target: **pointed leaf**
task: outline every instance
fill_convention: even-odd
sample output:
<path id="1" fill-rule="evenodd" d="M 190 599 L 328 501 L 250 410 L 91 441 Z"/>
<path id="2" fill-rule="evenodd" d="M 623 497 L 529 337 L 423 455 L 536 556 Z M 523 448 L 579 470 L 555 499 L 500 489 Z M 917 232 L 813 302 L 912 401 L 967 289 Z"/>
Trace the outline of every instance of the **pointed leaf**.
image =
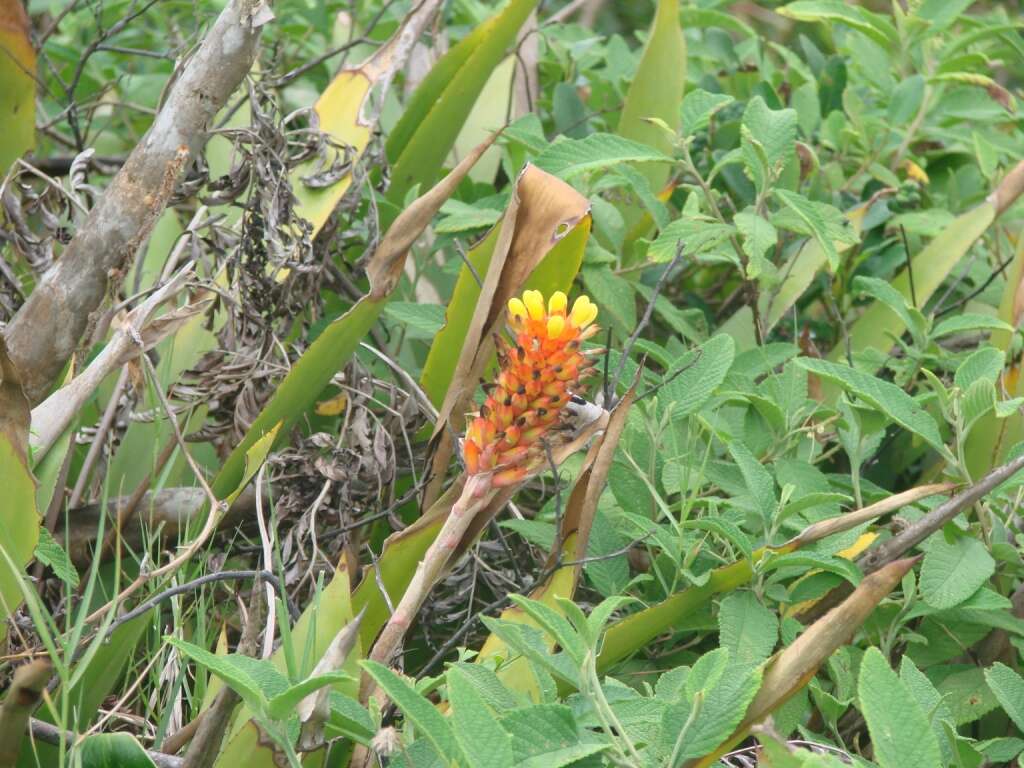
<path id="1" fill-rule="evenodd" d="M 659 0 L 652 27 L 638 65 L 627 92 L 616 132 L 621 136 L 648 145 L 668 154 L 672 152 L 671 140 L 659 126 L 650 124 L 646 118 L 657 118 L 672 130 L 678 129 L 680 121 L 680 109 L 686 80 L 687 58 L 685 39 L 680 25 L 679 0 Z M 668 179 L 669 169 L 664 167 L 648 167 L 643 169 L 652 191 L 658 192 Z"/>
<path id="2" fill-rule="evenodd" d="M 882 768 L 937 768 L 941 765 L 938 743 L 924 712 L 877 648 L 871 647 L 866 652 L 861 663 L 858 685 L 859 706 L 868 726 L 875 758 Z"/>

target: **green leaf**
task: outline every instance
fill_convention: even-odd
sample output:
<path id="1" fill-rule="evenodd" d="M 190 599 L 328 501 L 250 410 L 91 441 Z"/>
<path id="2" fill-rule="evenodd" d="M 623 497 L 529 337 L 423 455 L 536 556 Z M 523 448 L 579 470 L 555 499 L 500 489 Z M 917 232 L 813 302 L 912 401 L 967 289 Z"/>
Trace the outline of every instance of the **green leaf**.
<path id="1" fill-rule="evenodd" d="M 591 640 L 595 640 L 601 636 L 613 612 L 624 605 L 635 601 L 635 598 L 623 595 L 615 595 L 606 598 L 592 609 L 586 620 L 587 630 Z"/>
<path id="2" fill-rule="evenodd" d="M 278 672 L 270 661 L 256 659 L 240 654 L 216 655 L 199 646 L 172 636 L 166 636 L 165 641 L 176 648 L 185 656 L 202 665 L 219 677 L 241 696 L 246 705 L 255 712 L 269 716 L 269 703 L 272 698 L 284 693 L 289 687 L 286 678 Z"/>
<path id="3" fill-rule="evenodd" d="M 839 23 L 844 24 L 866 35 L 884 47 L 897 39 L 897 33 L 892 23 L 882 19 L 880 15 L 871 13 L 857 6 L 848 4 L 839 0 L 798 0 L 775 10 L 781 15 L 798 21 L 819 22 L 830 24 Z"/>
<path id="4" fill-rule="evenodd" d="M 836 233 L 834 227 L 830 228 L 823 212 L 824 205 L 809 200 L 804 196 L 777 186 L 771 191 L 795 216 L 797 221 L 793 223 L 783 222 L 776 216 L 775 225 L 812 236 L 824 253 L 832 271 L 838 268 L 838 252 L 833 239 Z"/>
<path id="5" fill-rule="evenodd" d="M 797 127 L 797 112 L 793 109 L 771 110 L 761 96 L 755 96 L 748 103 L 742 119 L 742 149 L 744 166 L 758 190 L 764 190 L 771 181 L 777 178 L 794 151 Z"/>
<path id="6" fill-rule="evenodd" d="M 718 619 L 720 634 L 720 644 L 730 651 L 731 658 L 740 663 L 760 663 L 770 656 L 778 640 L 779 620 L 775 613 L 764 606 L 751 591 L 742 591 L 728 596 L 721 601 Z"/>
<path id="7" fill-rule="evenodd" d="M 863 656 L 858 683 L 858 697 L 861 711 L 868 726 L 875 759 L 882 768 L 940 768 L 940 754 L 938 743 L 924 712 L 876 647 L 870 647 Z"/>
<path id="8" fill-rule="evenodd" d="M 955 727 L 955 719 L 949 707 L 931 681 L 924 673 L 920 671 L 909 657 L 905 655 L 901 658 L 899 674 L 901 681 L 916 700 L 924 713 L 928 716 L 941 752 L 943 766 L 953 763 L 953 752 L 945 733 L 945 723 Z"/>
<path id="9" fill-rule="evenodd" d="M 328 731 L 332 730 L 345 737 L 364 743 L 368 743 L 376 733 L 376 727 L 368 711 L 352 698 L 331 690 L 328 697 L 330 711 L 328 720 L 325 727 Z"/>
<path id="10" fill-rule="evenodd" d="M 930 23 L 933 30 L 938 31 L 957 20 L 977 0 L 922 0 L 913 11 L 913 15 Z"/>
<path id="11" fill-rule="evenodd" d="M 648 145 L 665 154 L 670 154 L 672 150 L 671 140 L 660 127 L 647 121 L 648 117 L 659 119 L 673 131 L 679 127 L 680 110 L 686 79 L 687 62 L 686 43 L 679 21 L 679 0 L 659 0 L 652 28 L 626 95 L 616 132 L 620 136 Z M 649 167 L 642 169 L 653 191 L 658 192 L 668 179 L 669 169 L 662 167 Z"/>
<path id="12" fill-rule="evenodd" d="M 807 370 L 834 383 L 877 409 L 904 428 L 918 435 L 944 456 L 948 455 L 948 450 L 944 444 L 935 421 L 913 398 L 896 385 L 847 366 L 820 359 L 798 358 L 796 363 Z"/>
<path id="13" fill-rule="evenodd" d="M 808 492 L 786 503 L 781 516 L 787 519 L 792 515 L 822 506 L 848 503 L 854 500 L 845 494 L 830 492 Z"/>
<path id="14" fill-rule="evenodd" d="M 610 268 L 603 267 L 584 267 L 582 273 L 585 286 L 594 302 L 599 306 L 605 325 L 611 325 L 621 336 L 627 336 L 636 325 L 636 303 L 633 283 L 614 273 Z"/>
<path id="15" fill-rule="evenodd" d="M 444 323 L 444 309 L 441 305 L 391 301 L 385 309 L 383 313 L 399 324 L 408 337 L 431 339 L 439 332 Z"/>
<path id="16" fill-rule="evenodd" d="M 268 703 L 267 712 L 270 718 L 277 720 L 286 719 L 295 709 L 301 700 L 324 687 L 346 682 L 354 682 L 354 678 L 349 674 L 342 672 L 331 672 L 310 677 L 288 688 L 284 691 L 271 697 Z"/>
<path id="17" fill-rule="evenodd" d="M 491 227 L 501 219 L 502 211 L 492 208 L 482 208 L 464 203 L 457 200 L 451 199 L 441 207 L 440 213 L 444 215 L 433 228 L 436 233 L 450 234 Z"/>
<path id="18" fill-rule="evenodd" d="M 966 391 L 977 381 L 986 380 L 994 385 L 1002 372 L 1005 364 L 1005 353 L 1000 349 L 990 346 L 984 346 L 969 355 L 958 367 L 954 377 L 954 384 L 962 390 Z"/>
<path id="19" fill-rule="evenodd" d="M 581 743 L 573 713 L 569 707 L 561 704 L 540 704 L 532 706 L 510 709 L 501 720 L 501 724 L 512 736 L 517 768 L 559 768 L 606 749 L 608 745 L 600 743 L 589 744 Z"/>
<path id="20" fill-rule="evenodd" d="M 683 527 L 711 531 L 718 534 L 723 538 L 734 544 L 745 558 L 750 558 L 753 548 L 749 537 L 736 525 L 725 517 L 709 517 L 686 520 Z"/>
<path id="21" fill-rule="evenodd" d="M 682 103 L 681 130 L 684 137 L 692 136 L 708 126 L 713 115 L 736 100 L 728 94 L 716 93 L 711 93 L 700 88 L 696 88 L 685 95 Z"/>
<path id="22" fill-rule="evenodd" d="M 997 662 L 984 672 L 987 684 L 998 700 L 1003 709 L 1020 731 L 1024 734 L 1024 679 L 1016 672 L 1001 662 Z"/>
<path id="23" fill-rule="evenodd" d="M 734 217 L 734 223 L 742 238 L 742 247 L 750 260 L 747 266 L 747 277 L 754 280 L 767 270 L 773 269 L 773 265 L 765 259 L 765 254 L 777 244 L 778 234 L 774 226 L 768 221 L 750 210 L 739 213 Z"/>
<path id="24" fill-rule="evenodd" d="M 512 519 L 500 521 L 500 526 L 514 531 L 531 543 L 546 551 L 551 549 L 555 541 L 556 529 L 553 523 L 536 520 L 512 518 Z"/>
<path id="25" fill-rule="evenodd" d="M 969 433 L 975 422 L 994 408 L 997 396 L 994 384 L 987 379 L 979 379 L 971 384 L 963 396 L 962 405 L 963 420 L 964 424 L 963 430 L 964 434 Z"/>
<path id="26" fill-rule="evenodd" d="M 423 189 L 433 185 L 467 118 L 492 73 L 505 57 L 507 51 L 514 43 L 519 30 L 538 4 L 538 0 L 510 0 L 502 10 L 480 25 L 453 47 L 435 64 L 408 101 L 400 119 L 388 135 L 386 153 L 391 162 L 391 178 L 388 194 L 390 200 L 400 203 L 409 191 L 418 185 Z"/>
<path id="27" fill-rule="evenodd" d="M 1008 764 L 1024 750 L 1024 739 L 1012 737 L 997 737 L 997 738 L 981 740 L 976 743 L 977 748 L 992 765 Z"/>
<path id="28" fill-rule="evenodd" d="M 903 126 L 910 124 L 918 112 L 923 100 L 925 87 L 925 78 L 919 74 L 915 73 L 901 80 L 893 90 L 889 101 L 888 114 L 888 121 L 894 125 Z"/>
<path id="29" fill-rule="evenodd" d="M 667 163 L 672 161 L 671 157 L 661 151 L 640 143 L 608 133 L 594 133 L 582 139 L 564 139 L 554 142 L 536 159 L 535 164 L 541 169 L 567 180 L 582 173 L 608 168 L 627 162 L 652 162 Z"/>
<path id="30" fill-rule="evenodd" d="M 392 671 L 387 667 L 374 661 L 366 660 L 360 664 L 380 687 L 395 703 L 409 721 L 414 725 L 421 736 L 429 740 L 442 758 L 450 762 L 464 759 L 460 748 L 456 742 L 449 721 L 405 679 Z"/>
<path id="31" fill-rule="evenodd" d="M 578 664 L 582 664 L 587 649 L 576 631 L 563 615 L 544 603 L 517 595 L 511 595 L 510 598 L 513 603 L 521 608 L 544 630 L 555 640 L 560 647 L 571 655 Z"/>
<path id="32" fill-rule="evenodd" d="M 513 651 L 525 657 L 542 669 L 578 688 L 579 665 L 565 653 L 557 654 L 552 653 L 545 639 L 545 633 L 531 624 L 482 616 L 482 621 L 489 631 L 495 635 Z"/>
<path id="33" fill-rule="evenodd" d="M 767 323 L 767 329 L 774 327 L 804 293 L 814 280 L 820 268 L 827 263 L 828 251 L 813 238 L 803 244 L 795 254 L 784 264 L 779 269 L 780 274 L 785 276 L 780 286 L 775 291 L 763 293 L 759 302 L 760 310 Z M 843 234 L 841 238 L 832 237 L 833 247 L 837 253 L 843 253 L 859 241 L 862 225 L 866 214 L 869 209 L 867 205 L 861 205 L 846 212 L 842 217 L 847 223 L 843 226 Z"/>
<path id="34" fill-rule="evenodd" d="M 51 568 L 57 577 L 66 584 L 76 589 L 79 584 L 79 575 L 67 553 L 53 537 L 47 528 L 41 526 L 39 530 L 39 539 L 34 554 L 35 558 L 44 565 Z"/>
<path id="35" fill-rule="evenodd" d="M 739 441 L 734 441 L 728 445 L 729 452 L 741 474 L 748 493 L 755 505 L 759 507 L 764 525 L 766 530 L 770 527 L 771 521 L 777 511 L 778 501 L 774 478 L 767 468 L 752 454 L 745 444 Z"/>
<path id="36" fill-rule="evenodd" d="M 924 600 L 931 606 L 938 609 L 952 608 L 971 597 L 995 572 L 995 562 L 982 542 L 970 536 L 960 536 L 951 544 L 943 536 L 935 536 L 928 547 L 921 569 L 920 588 Z"/>
<path id="37" fill-rule="evenodd" d="M 650 261 L 662 263 L 669 262 L 676 256 L 679 242 L 682 242 L 684 255 L 693 256 L 716 250 L 720 246 L 737 230 L 731 225 L 722 223 L 706 217 L 688 217 L 684 217 L 673 220 L 660 233 L 648 248 L 647 256 Z"/>
<path id="38" fill-rule="evenodd" d="M 957 333 L 984 330 L 999 330 L 1010 332 L 1014 330 L 1011 325 L 995 317 L 971 313 L 964 313 L 950 316 L 936 324 L 931 335 L 933 340 Z"/>
<path id="39" fill-rule="evenodd" d="M 856 292 L 869 295 L 889 307 L 901 320 L 904 326 L 910 330 L 916 344 L 923 345 L 926 328 L 926 320 L 920 311 L 915 308 L 911 307 L 907 299 L 886 281 L 876 278 L 864 276 L 857 276 L 853 282 L 853 287 Z"/>
<path id="40" fill-rule="evenodd" d="M 978 667 L 968 666 L 956 668 L 937 683 L 937 689 L 949 706 L 954 719 L 954 725 L 958 727 L 976 721 L 999 706 L 999 701 L 986 682 L 985 671 Z"/>
<path id="41" fill-rule="evenodd" d="M 134 736 L 127 733 L 102 733 L 89 736 L 83 740 L 78 748 L 78 754 L 81 760 L 81 768 L 157 768 L 146 751 Z"/>
<path id="42" fill-rule="evenodd" d="M 761 666 L 730 664 L 728 650 L 718 649 L 703 656 L 694 666 L 687 678 L 685 687 L 686 693 L 682 700 L 667 707 L 664 712 L 656 745 L 659 752 L 670 758 L 669 764 L 675 766 L 690 758 L 700 757 L 711 753 L 730 736 L 741 720 L 760 686 L 762 670 Z"/>
<path id="43" fill-rule="evenodd" d="M 696 351 L 692 351 L 682 356 L 667 375 L 672 376 L 678 371 L 682 371 L 658 391 L 658 401 L 671 406 L 673 418 L 678 419 L 695 413 L 708 401 L 727 376 L 735 355 L 735 344 L 732 338 L 720 333 L 710 339 Z"/>
<path id="44" fill-rule="evenodd" d="M 862 580 L 861 572 L 855 564 L 844 558 L 822 555 L 811 552 L 794 552 L 774 555 L 767 559 L 764 565 L 766 571 L 795 567 L 805 569 L 818 569 L 837 574 L 855 586 Z"/>
<path id="45" fill-rule="evenodd" d="M 496 715 L 477 691 L 467 673 L 456 667 L 452 667 L 446 676 L 449 700 L 452 707 L 452 725 L 455 738 L 461 747 L 470 768 L 510 768 L 515 764 L 511 737 L 501 726 Z"/>

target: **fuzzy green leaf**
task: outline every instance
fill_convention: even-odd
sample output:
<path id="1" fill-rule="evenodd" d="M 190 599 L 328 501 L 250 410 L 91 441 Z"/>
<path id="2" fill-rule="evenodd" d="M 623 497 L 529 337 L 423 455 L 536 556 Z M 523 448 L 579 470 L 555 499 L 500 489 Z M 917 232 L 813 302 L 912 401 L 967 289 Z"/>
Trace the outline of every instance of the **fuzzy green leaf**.
<path id="1" fill-rule="evenodd" d="M 925 715 L 921 708 L 877 648 L 871 647 L 863 656 L 858 683 L 858 698 L 871 738 L 875 759 L 882 768 L 940 768 L 940 756 L 938 743 Z"/>

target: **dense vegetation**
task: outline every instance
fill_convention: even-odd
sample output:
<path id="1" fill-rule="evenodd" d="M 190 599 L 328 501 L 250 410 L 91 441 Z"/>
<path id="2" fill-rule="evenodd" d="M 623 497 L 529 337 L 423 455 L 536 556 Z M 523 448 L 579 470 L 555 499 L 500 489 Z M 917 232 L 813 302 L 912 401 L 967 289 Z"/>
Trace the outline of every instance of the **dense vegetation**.
<path id="1" fill-rule="evenodd" d="M 0 0 L 0 370 L 0 766 L 417 766 L 876 766 L 891 768 L 1024 764 L 1024 570 L 1021 501 L 1024 496 L 1024 238 L 1024 135 L 1018 110 L 1024 73 L 1020 3 L 959 0 L 740 2 L 341 0 Z"/>

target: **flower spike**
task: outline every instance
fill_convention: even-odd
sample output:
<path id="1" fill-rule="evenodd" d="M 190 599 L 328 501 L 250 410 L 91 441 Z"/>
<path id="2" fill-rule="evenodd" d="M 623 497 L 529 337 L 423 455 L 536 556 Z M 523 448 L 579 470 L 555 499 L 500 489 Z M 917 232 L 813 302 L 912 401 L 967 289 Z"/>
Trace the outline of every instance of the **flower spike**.
<path id="1" fill-rule="evenodd" d="M 546 302 L 540 291 L 526 290 L 521 297 L 509 299 L 507 306 L 508 322 L 515 338 L 513 343 L 498 339 L 498 357 L 500 368 L 493 382 L 484 387 L 487 397 L 479 412 L 470 415 L 463 444 L 463 453 L 469 475 L 492 472 L 492 486 L 499 487 L 519 483 L 545 457 L 541 440 L 558 426 L 570 397 L 580 391 L 581 380 L 593 372 L 590 362 L 591 355 L 581 349 L 581 343 L 599 332 L 594 323 L 599 309 L 585 296 L 578 297 L 569 312 L 566 293 L 555 291 Z"/>

